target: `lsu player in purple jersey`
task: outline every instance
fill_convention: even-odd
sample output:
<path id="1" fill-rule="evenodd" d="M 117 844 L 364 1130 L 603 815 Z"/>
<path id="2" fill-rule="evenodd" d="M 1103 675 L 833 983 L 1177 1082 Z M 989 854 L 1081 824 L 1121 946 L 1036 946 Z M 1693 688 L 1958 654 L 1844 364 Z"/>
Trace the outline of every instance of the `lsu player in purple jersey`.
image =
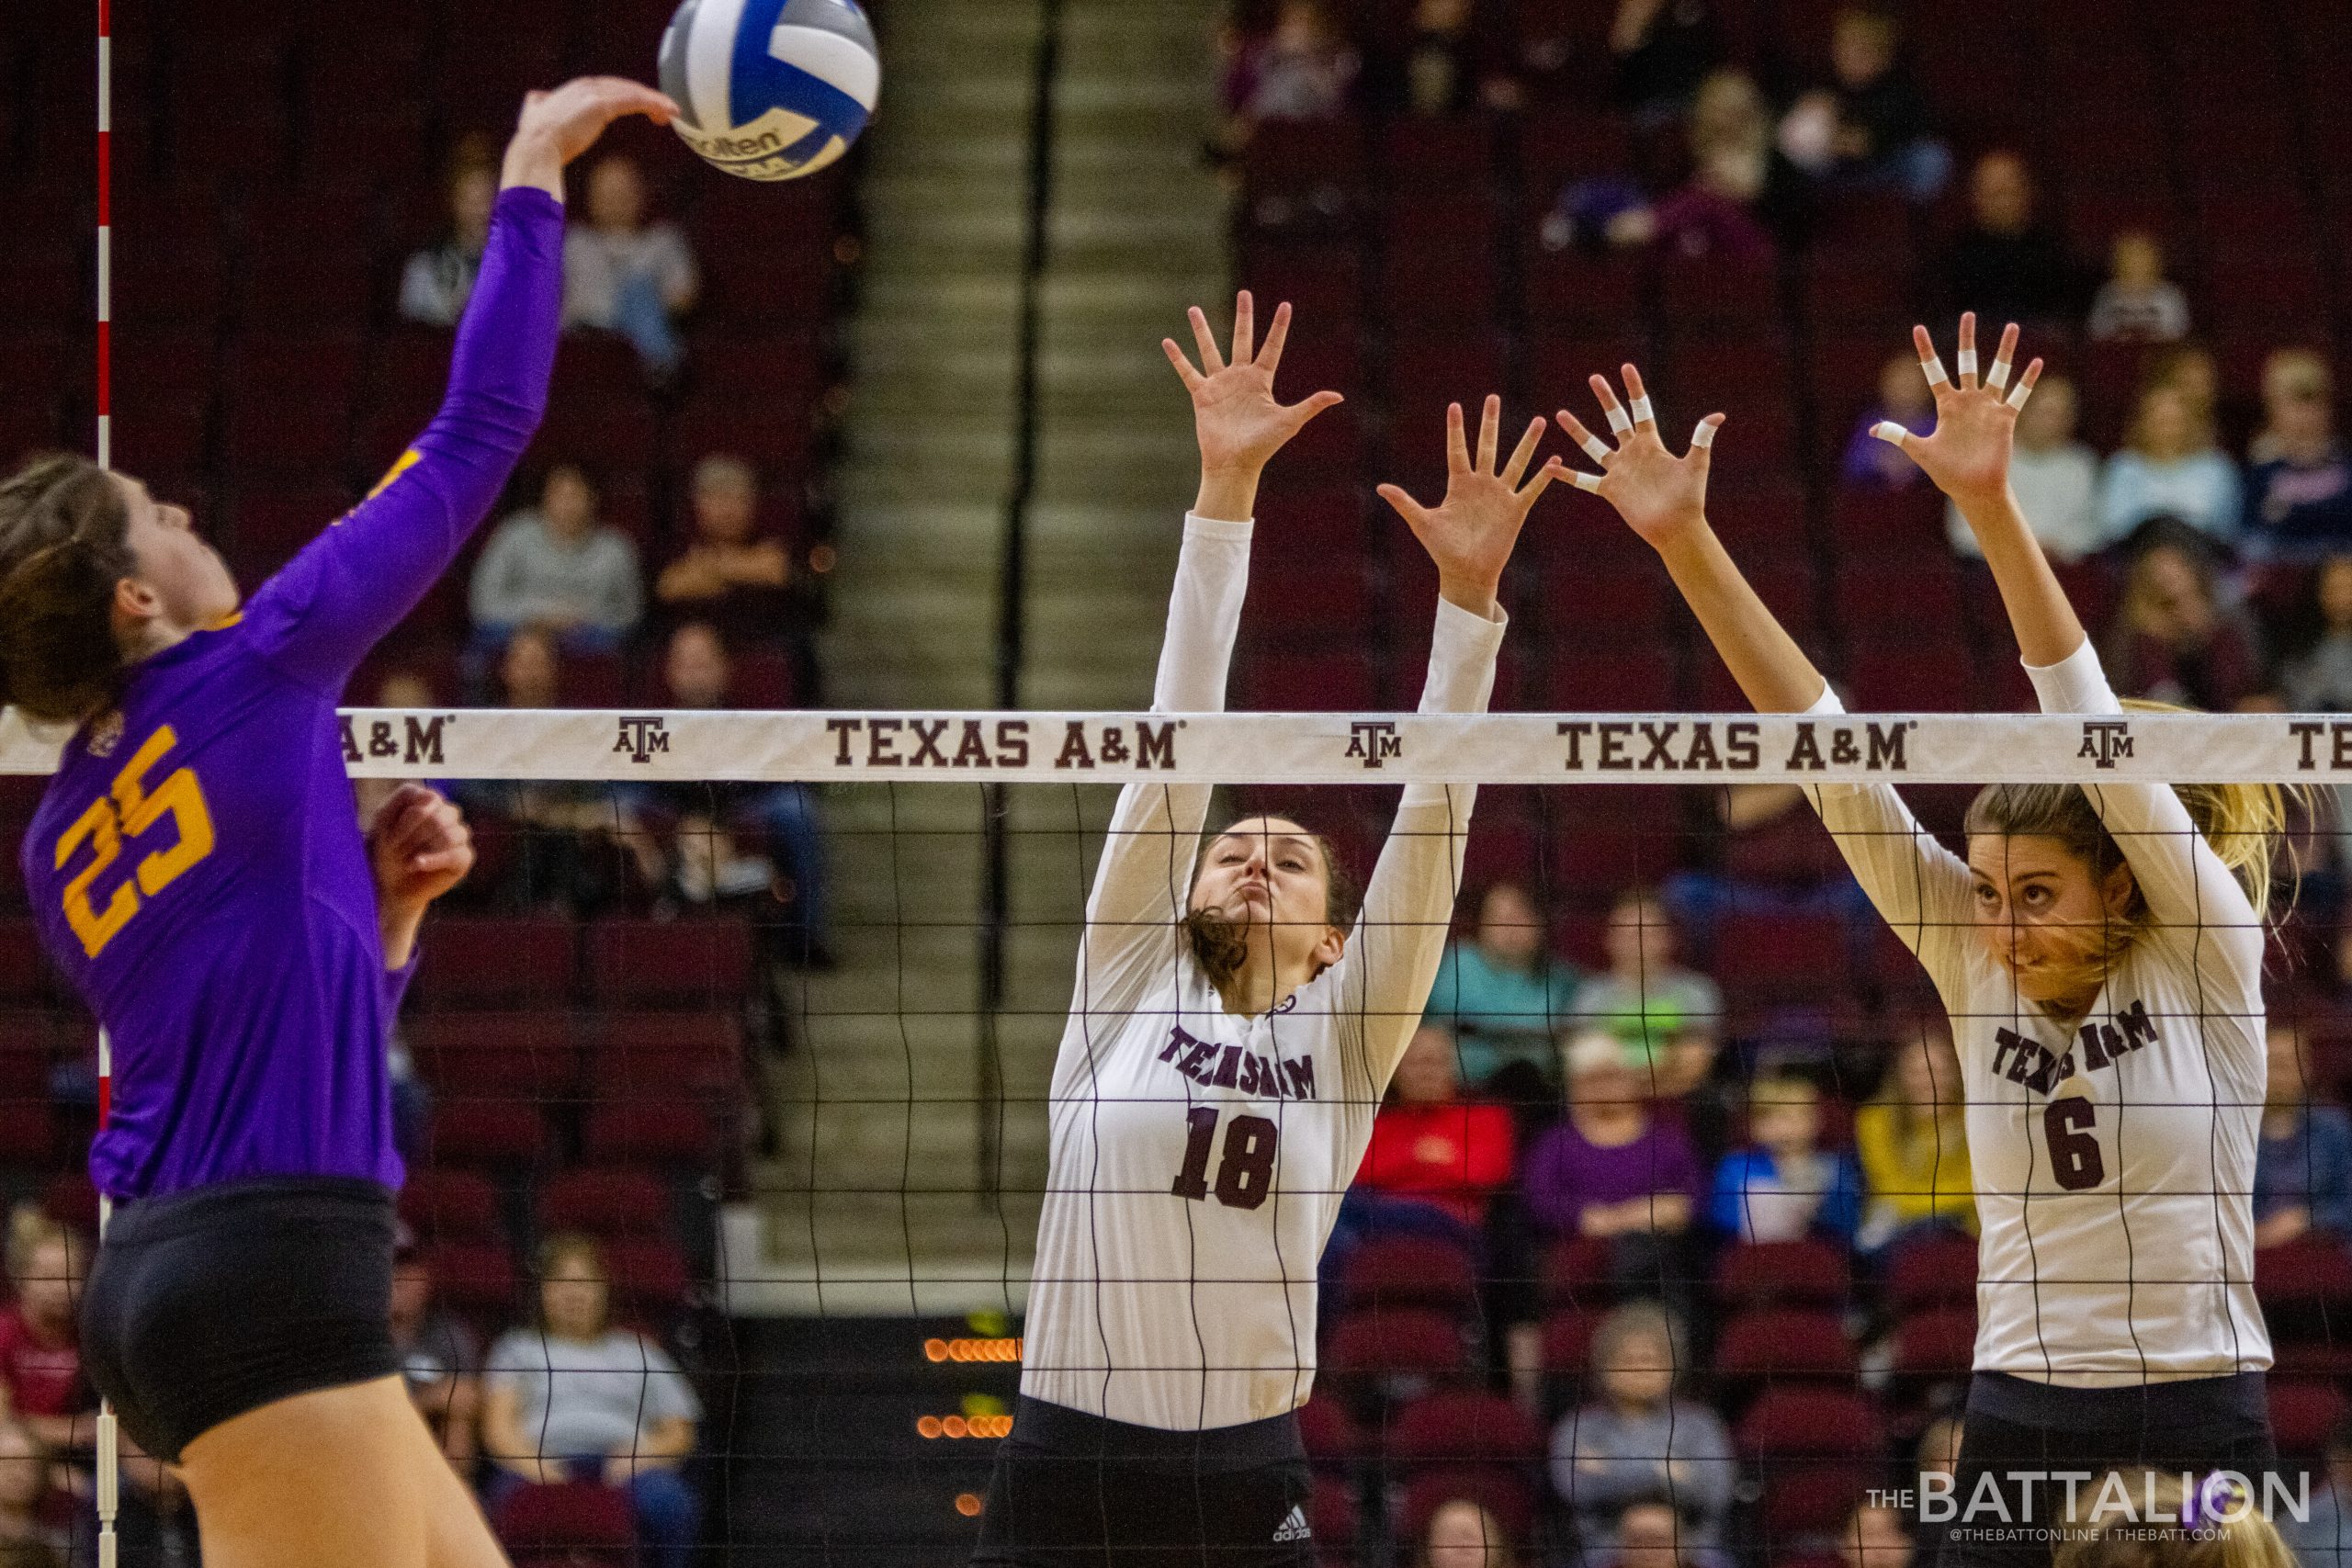
<path id="1" fill-rule="evenodd" d="M 83 1303 L 85 1361 L 138 1446 L 181 1469 L 196 1505 L 204 1557 L 217 1568 L 486 1568 L 505 1561 L 471 1499 L 436 1450 L 404 1393 L 388 1327 L 397 1156 L 386 1067 L 386 1032 L 413 952 L 415 925 L 379 901 L 343 764 L 334 705 L 360 659 L 419 602 L 495 501 L 543 416 L 556 347 L 561 284 L 563 168 L 623 115 L 675 116 L 668 97 L 626 80 L 587 77 L 526 99 L 505 158 L 491 233 L 440 412 L 375 492 L 244 601 L 219 556 L 140 481 L 74 458 L 39 458 L 0 484 L 0 694 L 34 719 L 74 727 L 23 846 L 23 871 L 46 952 L 110 1032 L 115 1051 L 112 1111 L 91 1153 L 93 1179 L 118 1205 Z M 410 896 L 449 872 L 415 862 L 405 868 Z"/>

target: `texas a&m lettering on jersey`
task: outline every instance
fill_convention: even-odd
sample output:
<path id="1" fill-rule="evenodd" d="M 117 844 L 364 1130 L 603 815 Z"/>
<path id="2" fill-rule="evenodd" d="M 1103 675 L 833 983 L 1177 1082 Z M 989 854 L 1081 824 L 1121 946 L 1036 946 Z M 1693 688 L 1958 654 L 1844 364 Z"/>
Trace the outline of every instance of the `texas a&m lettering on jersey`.
<path id="1" fill-rule="evenodd" d="M 1270 1057 L 1239 1045 L 1200 1040 L 1181 1025 L 1171 1026 L 1168 1043 L 1156 1058 L 1202 1087 L 1235 1089 L 1250 1098 L 1312 1100 L 1317 1097 L 1313 1056 Z"/>
<path id="2" fill-rule="evenodd" d="M 2077 1036 L 2081 1055 L 2079 1064 L 2075 1047 L 2059 1055 L 2006 1027 L 1995 1030 L 1996 1051 L 1992 1066 L 1993 1073 L 2045 1096 L 2075 1077 L 2077 1071 L 2093 1071 L 2111 1067 L 2120 1057 L 2160 1041 L 2157 1029 L 2143 1002 L 2135 999 L 2129 1008 L 2113 1014 L 2109 1022 L 2086 1021 Z"/>

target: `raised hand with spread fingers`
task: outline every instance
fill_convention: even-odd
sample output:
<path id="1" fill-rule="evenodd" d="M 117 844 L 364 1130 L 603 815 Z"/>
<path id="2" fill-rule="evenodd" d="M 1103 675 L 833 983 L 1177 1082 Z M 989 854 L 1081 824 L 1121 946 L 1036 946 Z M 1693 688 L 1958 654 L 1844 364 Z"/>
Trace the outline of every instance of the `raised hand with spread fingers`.
<path id="1" fill-rule="evenodd" d="M 1492 619 L 1500 578 L 1532 505 L 1549 485 L 1566 472 L 1557 457 L 1550 458 L 1529 479 L 1526 473 L 1539 447 L 1545 422 L 1533 419 L 1506 462 L 1498 469 L 1501 399 L 1490 395 L 1484 403 L 1475 464 L 1465 438 L 1464 412 L 1459 402 L 1448 406 L 1448 483 L 1443 500 L 1434 507 L 1424 507 L 1396 484 L 1383 484 L 1377 491 L 1404 519 L 1439 570 L 1441 595 L 1460 607 Z"/>
<path id="2" fill-rule="evenodd" d="M 1163 339 L 1163 349 L 1192 398 L 1202 465 L 1202 488 L 1193 511 L 1202 517 L 1243 522 L 1251 518 L 1258 482 L 1265 464 L 1313 418 L 1345 400 L 1338 391 L 1321 390 L 1296 403 L 1283 406 L 1274 396 L 1273 382 L 1288 336 L 1292 309 L 1287 302 L 1278 305 L 1262 345 L 1255 344 L 1253 296 L 1245 289 L 1237 295 L 1230 364 L 1220 351 L 1205 314 L 1196 306 L 1188 313 L 1201 364 L 1197 368 L 1173 339 Z"/>
<path id="3" fill-rule="evenodd" d="M 1617 445 L 1603 442 L 1565 408 L 1555 415 L 1558 424 L 1603 469 L 1600 476 L 1576 470 L 1568 476 L 1577 486 L 1609 501 L 1634 531 L 1655 547 L 1677 531 L 1703 522 L 1712 444 L 1725 417 L 1711 413 L 1697 425 L 1686 454 L 1674 457 L 1662 441 L 1650 398 L 1638 368 L 1628 363 L 1621 367 L 1632 411 L 1621 404 L 1606 378 L 1596 374 L 1589 378 Z"/>

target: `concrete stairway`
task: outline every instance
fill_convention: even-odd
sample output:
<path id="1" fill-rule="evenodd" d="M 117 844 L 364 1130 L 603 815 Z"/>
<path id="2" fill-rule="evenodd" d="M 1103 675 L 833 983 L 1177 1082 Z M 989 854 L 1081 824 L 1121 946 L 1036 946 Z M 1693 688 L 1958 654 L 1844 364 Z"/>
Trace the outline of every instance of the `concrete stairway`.
<path id="1" fill-rule="evenodd" d="M 837 787 L 829 795 L 841 970 L 808 980 L 798 998 L 800 1048 L 771 1088 L 784 1153 L 757 1173 L 759 1201 L 730 1213 L 725 1234 L 731 1308 L 754 1314 L 937 1314 L 1019 1307 L 1025 1287 L 1046 1151 L 1043 1096 L 1069 990 L 1078 912 L 1108 792 L 1028 786 L 1008 791 L 1014 920 L 1000 1036 L 1006 1099 L 995 1134 L 1001 1201 L 983 1201 L 978 1059 L 984 799 L 975 785 Z M 992 706 L 999 573 L 1015 432 L 1018 312 L 1038 0 L 927 0 L 891 9 L 865 189 L 870 257 L 852 334 L 853 377 L 828 682 L 842 707 Z M 1209 38 L 1217 0 L 1066 0 L 1040 364 L 1043 419 L 1029 558 L 1023 706 L 1114 707 L 1147 703 L 1170 572 L 1193 482 L 1189 412 L 1157 344 L 1223 289 L 1222 199 L 1195 156 L 1215 99 Z"/>

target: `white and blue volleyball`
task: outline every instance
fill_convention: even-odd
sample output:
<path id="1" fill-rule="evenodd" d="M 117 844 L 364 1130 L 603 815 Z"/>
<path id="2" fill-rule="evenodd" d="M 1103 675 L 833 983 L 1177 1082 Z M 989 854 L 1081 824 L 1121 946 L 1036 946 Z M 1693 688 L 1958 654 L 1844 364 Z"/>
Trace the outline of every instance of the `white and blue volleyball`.
<path id="1" fill-rule="evenodd" d="M 698 154 L 728 174 L 767 182 L 815 174 L 840 159 L 863 130 L 876 102 L 881 70 L 871 24 L 854 0 L 682 0 L 665 33 L 660 55 L 660 85 L 684 110 L 673 128 Z"/>

